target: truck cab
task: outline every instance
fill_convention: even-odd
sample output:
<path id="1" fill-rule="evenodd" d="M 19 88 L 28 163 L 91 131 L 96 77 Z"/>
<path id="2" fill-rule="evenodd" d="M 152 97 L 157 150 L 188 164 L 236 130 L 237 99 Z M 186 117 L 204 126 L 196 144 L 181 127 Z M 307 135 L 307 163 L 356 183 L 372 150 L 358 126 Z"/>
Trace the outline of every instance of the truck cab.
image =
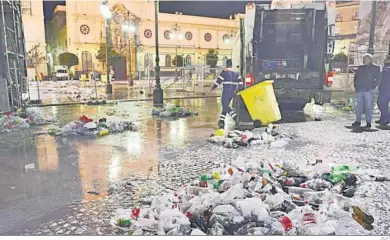
<path id="1" fill-rule="evenodd" d="M 239 16 L 240 30 L 237 36 L 233 50 L 233 63 L 237 64 L 244 79 L 244 89 L 266 80 L 273 80 L 275 92 L 279 105 L 295 104 L 302 108 L 313 99 L 316 104 L 330 103 L 331 93 L 328 89 L 332 84 L 334 72 L 329 68 L 329 61 L 334 48 L 335 3 L 331 1 L 308 1 L 296 3 L 290 0 L 288 4 L 259 4 L 251 3 L 247 4 L 245 15 Z"/>

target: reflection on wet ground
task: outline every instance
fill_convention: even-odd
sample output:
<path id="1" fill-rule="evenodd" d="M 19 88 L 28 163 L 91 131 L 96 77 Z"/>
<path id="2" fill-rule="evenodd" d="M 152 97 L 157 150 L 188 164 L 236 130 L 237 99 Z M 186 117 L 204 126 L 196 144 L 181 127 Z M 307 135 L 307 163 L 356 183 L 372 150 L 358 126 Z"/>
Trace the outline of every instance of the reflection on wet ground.
<path id="1" fill-rule="evenodd" d="M 51 112 L 58 120 L 59 125 L 63 125 L 84 115 L 97 119 L 101 117 L 126 119 L 138 122 L 141 129 L 137 132 L 130 132 L 94 139 L 82 137 L 64 138 L 57 138 L 47 135 L 33 135 L 45 131 L 50 126 L 36 127 L 16 133 L 0 135 L 0 212 L 0 233 L 6 232 L 32 220 L 48 214 L 59 209 L 75 200 L 92 200 L 106 196 L 108 188 L 111 182 L 115 182 L 133 175 L 137 173 L 145 176 L 149 174 L 158 175 L 158 162 L 163 156 L 162 150 L 168 146 L 175 148 L 184 148 L 190 145 L 205 145 L 205 140 L 215 129 L 220 110 L 220 99 L 214 98 L 198 99 L 177 100 L 180 104 L 199 112 L 198 116 L 186 118 L 162 120 L 151 116 L 151 102 L 119 103 L 115 105 L 93 106 L 81 105 L 75 106 L 48 107 L 44 110 Z M 291 121 L 309 121 L 313 119 L 314 110 L 308 109 L 309 116 L 302 113 L 283 113 Z M 335 110 L 331 107 L 326 107 L 321 112 L 317 111 L 320 115 L 326 113 L 326 118 L 348 115 Z M 34 165 L 26 172 L 25 166 L 30 164 Z M 99 195 L 87 193 L 91 191 L 98 192 Z"/>

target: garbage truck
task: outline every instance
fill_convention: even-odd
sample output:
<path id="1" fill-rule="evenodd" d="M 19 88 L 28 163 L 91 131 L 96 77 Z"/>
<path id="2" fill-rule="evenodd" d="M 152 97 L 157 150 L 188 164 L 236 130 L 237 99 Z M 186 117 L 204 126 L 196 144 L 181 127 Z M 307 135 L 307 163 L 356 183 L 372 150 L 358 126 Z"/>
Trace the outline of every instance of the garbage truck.
<path id="1" fill-rule="evenodd" d="M 329 103 L 331 98 L 330 86 L 332 85 L 334 72 L 330 68 L 330 60 L 334 50 L 335 9 L 335 2 L 327 0 L 311 1 L 304 0 L 298 1 L 291 0 L 278 2 L 274 1 L 270 4 L 247 3 L 244 15 L 238 15 L 240 28 L 235 39 L 232 54 L 233 64 L 243 77 L 244 88 L 248 88 L 265 81 L 272 80 L 275 93 L 279 106 L 294 106 L 294 108 L 303 109 L 305 104 L 313 100 L 317 104 Z M 245 116 L 239 112 L 245 112 L 245 104 L 237 104 L 241 107 L 236 108 L 242 121 Z M 235 104 L 240 102 L 240 97 L 236 97 Z"/>

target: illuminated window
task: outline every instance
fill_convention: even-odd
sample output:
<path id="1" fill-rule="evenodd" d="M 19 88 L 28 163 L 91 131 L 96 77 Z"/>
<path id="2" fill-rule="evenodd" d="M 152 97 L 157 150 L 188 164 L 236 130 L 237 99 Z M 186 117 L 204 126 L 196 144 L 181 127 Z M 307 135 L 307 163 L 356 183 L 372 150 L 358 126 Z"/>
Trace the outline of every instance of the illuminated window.
<path id="1" fill-rule="evenodd" d="M 188 55 L 186 57 L 186 66 L 191 66 L 192 62 L 191 64 L 191 57 L 192 56 Z"/>
<path id="2" fill-rule="evenodd" d="M 172 59 L 171 61 L 171 56 L 170 55 L 166 55 L 165 58 L 165 66 L 167 67 L 171 67 Z"/>

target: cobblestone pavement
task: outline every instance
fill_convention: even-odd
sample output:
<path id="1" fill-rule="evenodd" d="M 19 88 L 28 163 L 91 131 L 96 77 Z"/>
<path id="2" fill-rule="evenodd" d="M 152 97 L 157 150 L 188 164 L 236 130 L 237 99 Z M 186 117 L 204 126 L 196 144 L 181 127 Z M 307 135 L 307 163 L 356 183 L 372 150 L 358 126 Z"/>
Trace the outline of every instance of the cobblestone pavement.
<path id="1" fill-rule="evenodd" d="M 47 109 L 57 115 L 61 125 L 83 114 L 96 118 L 102 116 L 131 119 L 138 121 L 141 127 L 139 132 L 108 136 L 100 139 L 58 139 L 45 135 L 35 135 L 45 130 L 38 128 L 29 130 L 21 134 L 0 135 L 0 174 L 2 178 L 0 189 L 3 193 L 0 197 L 0 234 L 35 235 L 128 235 L 133 233 L 113 228 L 110 223 L 111 218 L 116 209 L 133 207 L 150 203 L 151 196 L 176 189 L 222 162 L 228 163 L 238 157 L 243 157 L 258 161 L 280 162 L 284 159 L 291 160 L 303 168 L 308 160 L 321 159 L 325 162 L 355 164 L 360 165 L 362 174 L 373 173 L 390 177 L 386 170 L 389 166 L 389 132 L 382 130 L 374 132 L 354 133 L 344 127 L 353 121 L 353 116 L 327 107 L 316 113 L 323 117 L 321 122 L 312 121 L 314 109 L 306 109 L 307 114 L 289 115 L 289 123 L 278 124 L 277 131 L 288 140 L 288 145 L 232 149 L 228 149 L 206 143 L 206 139 L 213 131 L 219 112 L 218 99 L 194 99 L 182 103 L 199 112 L 199 116 L 183 119 L 161 120 L 149 117 L 150 107 L 148 103 L 126 103 L 110 106 L 51 107 Z M 340 223 L 336 234 L 389 234 L 389 183 L 363 182 L 356 194 L 356 198 L 361 200 L 375 218 L 374 231 L 365 231 L 347 215 L 340 213 Z M 35 171 L 25 173 L 23 165 L 35 162 Z"/>

